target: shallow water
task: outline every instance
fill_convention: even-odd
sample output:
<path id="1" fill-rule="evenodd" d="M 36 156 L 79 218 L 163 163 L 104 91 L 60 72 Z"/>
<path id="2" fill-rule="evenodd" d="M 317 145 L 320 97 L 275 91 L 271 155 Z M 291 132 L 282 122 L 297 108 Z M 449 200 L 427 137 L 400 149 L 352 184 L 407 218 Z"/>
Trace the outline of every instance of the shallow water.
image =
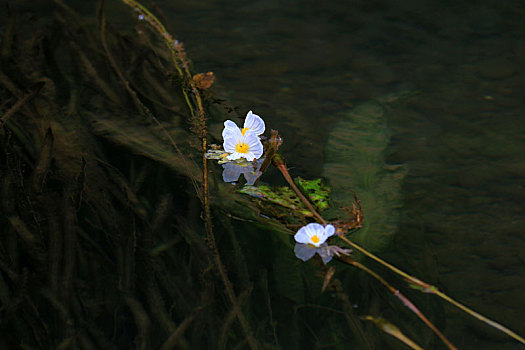
<path id="1" fill-rule="evenodd" d="M 285 142 L 284 151 L 295 174 L 318 177 L 323 165 L 323 147 L 332 128 L 355 104 L 403 89 L 414 89 L 420 94 L 391 107 L 389 123 L 392 131 L 388 162 L 408 165 L 409 170 L 403 182 L 403 207 L 394 245 L 383 256 L 444 289 L 448 294 L 523 334 L 525 330 L 525 298 L 521 295 L 525 284 L 524 234 L 525 175 L 525 108 L 521 92 L 525 89 L 524 58 L 525 8 L 521 4 L 486 1 L 471 3 L 428 1 L 405 1 L 401 3 L 382 1 L 363 1 L 295 2 L 261 1 L 250 3 L 238 1 L 222 1 L 205 4 L 163 4 L 170 26 L 185 42 L 199 69 L 214 71 L 218 78 L 217 90 L 239 106 L 239 115 L 250 108 L 266 118 L 268 124 L 280 130 Z M 521 348 L 516 343 L 498 335 L 449 307 L 445 307 L 446 332 L 457 346 L 462 349 Z"/>
<path id="2" fill-rule="evenodd" d="M 399 218 L 389 246 L 378 254 L 402 269 L 442 289 L 448 295 L 521 334 L 525 334 L 525 298 L 521 292 L 525 286 L 524 230 L 525 184 L 525 108 L 521 92 L 525 90 L 525 44 L 523 40 L 525 7 L 511 2 L 482 1 L 470 4 L 436 1 L 395 3 L 384 1 L 264 1 L 235 1 L 203 2 L 156 2 L 169 31 L 184 43 L 196 71 L 213 71 L 217 79 L 212 91 L 235 110 L 227 115 L 238 123 L 249 109 L 264 117 L 268 128 L 278 129 L 285 142 L 281 149 L 292 175 L 315 179 L 323 174 L 325 147 L 335 126 L 357 105 L 400 91 L 413 91 L 411 96 L 386 104 L 390 140 L 384 156 L 385 165 L 398 163 L 408 169 L 401 183 L 401 206 L 390 214 Z M 239 295 L 248 290 L 255 318 L 265 316 L 259 321 L 250 319 L 258 337 L 277 348 L 338 348 L 343 344 L 360 348 L 406 348 L 387 335 L 363 326 L 375 338 L 364 342 L 344 326 L 318 332 L 315 322 L 344 322 L 335 315 L 334 293 L 319 295 L 320 285 L 300 281 L 318 273 L 318 266 L 311 261 L 299 264 L 285 238 L 239 220 L 232 220 L 233 227 L 219 232 L 221 252 L 229 261 L 230 274 Z M 337 262 L 333 263 L 357 315 L 371 314 L 389 319 L 425 348 L 440 349 L 444 346 L 375 281 L 362 274 L 352 274 Z M 433 297 L 403 289 L 459 349 L 518 349 L 524 346 Z M 108 20 L 123 28 L 129 23 L 129 14 L 108 1 Z M 187 273 L 176 282 L 190 290 L 212 276 L 205 272 L 190 283 Z M 235 232 L 244 257 L 237 257 L 239 249 L 229 247 L 225 237 Z M 219 140 L 223 119 L 209 120 L 211 134 Z M 95 9 L 84 4 L 75 8 L 93 22 Z M 188 212 L 198 218 L 198 204 L 190 201 Z M 247 261 L 247 270 L 235 269 L 237 259 Z M 232 335 L 226 349 L 243 342 Z M 194 255 L 187 253 L 188 271 L 192 272 Z M 268 173 L 263 181 L 279 181 L 276 173 Z M 403 284 L 372 263 L 400 288 Z M 177 275 L 177 267 L 167 263 L 166 271 Z M 212 332 L 217 338 L 220 330 L 201 329 L 192 332 Z M 137 332 L 131 330 L 118 336 L 132 338 Z M 160 172 L 159 182 L 168 182 L 166 173 Z M 230 305 L 226 299 L 213 301 L 219 305 Z M 175 192 L 184 186 L 165 185 Z"/>

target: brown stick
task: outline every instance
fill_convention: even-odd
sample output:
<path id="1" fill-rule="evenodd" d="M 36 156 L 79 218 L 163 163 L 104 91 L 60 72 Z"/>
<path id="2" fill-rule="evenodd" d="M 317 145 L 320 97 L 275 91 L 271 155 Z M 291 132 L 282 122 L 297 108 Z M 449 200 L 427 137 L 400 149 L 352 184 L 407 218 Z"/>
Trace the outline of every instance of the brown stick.
<path id="1" fill-rule="evenodd" d="M 321 224 L 326 225 L 327 223 L 325 219 L 320 215 L 296 186 L 291 177 L 287 169 L 283 157 L 279 153 L 275 153 L 273 160 L 273 164 L 279 169 L 290 186 L 307 207 Z"/>

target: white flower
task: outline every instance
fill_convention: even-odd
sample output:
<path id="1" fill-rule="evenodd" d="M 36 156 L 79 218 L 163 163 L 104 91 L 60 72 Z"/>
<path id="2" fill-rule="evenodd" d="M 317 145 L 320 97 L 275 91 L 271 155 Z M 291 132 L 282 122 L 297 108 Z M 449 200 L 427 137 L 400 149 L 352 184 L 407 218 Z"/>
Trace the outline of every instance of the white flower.
<path id="1" fill-rule="evenodd" d="M 222 134 L 224 140 L 223 147 L 226 152 L 231 153 L 227 157 L 228 160 L 234 160 L 244 158 L 249 161 L 260 158 L 263 152 L 263 146 L 258 136 L 265 132 L 265 124 L 262 118 L 254 113 L 250 110 L 247 114 L 244 124 L 244 126 L 241 130 L 233 121 L 228 120 L 223 123 L 225 127 Z"/>
<path id="2" fill-rule="evenodd" d="M 243 134 L 240 129 L 236 127 L 231 129 L 225 128 L 223 135 L 224 140 L 223 147 L 226 152 L 230 153 L 226 159 L 233 160 L 244 158 L 248 161 L 252 161 L 261 157 L 263 153 L 263 146 L 257 135 L 250 130 L 248 130 Z"/>
<path id="3" fill-rule="evenodd" d="M 265 129 L 265 124 L 263 119 L 259 116 L 255 114 L 251 110 L 247 113 L 243 128 L 241 129 L 241 133 L 244 135 L 248 130 L 252 131 L 254 134 L 258 136 L 264 133 Z M 237 125 L 231 120 L 227 120 L 224 124 L 225 128 L 222 134 L 223 138 L 234 130 L 239 129 Z"/>
<path id="4" fill-rule="evenodd" d="M 335 232 L 335 227 L 329 224 L 325 226 L 323 226 L 317 223 L 311 223 L 307 225 L 302 227 L 301 227 L 294 237 L 296 242 L 300 243 L 313 245 L 315 247 L 319 247 L 326 241 L 328 237 L 332 236 Z"/>

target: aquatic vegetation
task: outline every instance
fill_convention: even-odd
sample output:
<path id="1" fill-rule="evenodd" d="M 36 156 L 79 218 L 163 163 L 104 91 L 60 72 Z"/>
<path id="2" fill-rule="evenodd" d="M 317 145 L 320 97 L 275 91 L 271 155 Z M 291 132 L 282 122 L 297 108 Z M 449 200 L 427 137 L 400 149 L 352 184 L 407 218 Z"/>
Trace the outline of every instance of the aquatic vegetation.
<path id="1" fill-rule="evenodd" d="M 247 184 L 238 190 L 239 192 L 261 200 L 269 204 L 275 204 L 283 208 L 284 210 L 273 209 L 275 210 L 269 210 L 268 206 L 261 205 L 261 209 L 267 215 L 271 212 L 273 217 L 285 216 L 287 212 L 291 216 L 300 217 L 314 217 L 310 210 L 304 205 L 293 190 L 286 186 L 274 188 L 266 185 L 259 185 L 255 186 Z"/>
<path id="2" fill-rule="evenodd" d="M 333 199 L 340 199 L 341 187 L 328 188 L 321 180 L 292 179 L 278 150 L 283 141 L 274 129 L 269 139 L 258 138 L 265 128 L 264 121 L 250 111 L 243 129 L 231 124 L 225 136 L 237 147 L 240 135 L 251 140 L 254 152 L 240 152 L 240 159 L 230 160 L 228 150 L 209 147 L 206 120 L 222 121 L 228 117 L 214 108 L 210 89 L 214 79 L 213 73 L 195 74 L 181 42 L 173 38 L 152 13 L 134 0 L 122 0 L 136 12 L 127 30 L 113 25 L 102 1 L 97 14 L 98 25 L 92 26 L 61 0 L 39 6 L 39 19 L 47 10 L 50 21 L 34 21 L 36 12 L 18 13 L 16 6 L 9 9 L 0 52 L 0 140 L 2 147 L 0 154 L 0 319 L 0 348 L 87 348 L 121 349 L 266 348 L 358 347 L 381 348 L 386 342 L 362 323 L 351 301 L 364 293 L 351 279 L 354 266 L 380 281 L 404 305 L 416 310 L 402 294 L 351 256 L 347 245 L 399 273 L 403 274 L 344 236 L 363 225 L 363 211 L 354 192 L 345 191 L 343 217 L 327 221 L 319 212 L 337 211 Z M 288 186 L 254 185 L 272 164 L 283 174 Z M 312 225 L 315 220 L 324 230 L 315 229 L 318 240 L 304 233 L 311 244 L 295 243 L 292 237 L 299 227 Z M 438 289 L 404 273 L 403 278 L 427 293 L 439 293 Z M 249 186 L 224 184 L 222 179 L 244 176 Z M 327 268 L 318 258 L 302 264 L 293 253 L 303 260 L 319 254 L 324 264 L 333 259 L 338 262 Z M 368 221 L 373 216 L 365 205 Z M 120 14 L 128 7 L 116 8 Z"/>
<path id="3" fill-rule="evenodd" d="M 340 122 L 336 124 L 328 139 L 325 149 L 326 161 L 323 167 L 323 176 L 328 179 L 332 187 L 332 199 L 340 205 L 345 205 L 353 199 L 354 195 L 353 191 L 358 194 L 365 215 L 361 229 L 352 234 L 353 240 L 372 252 L 379 252 L 389 245 L 396 232 L 399 214 L 398 209 L 402 202 L 402 193 L 401 189 L 407 169 L 403 164 L 388 164 L 385 159 L 385 154 L 390 138 L 390 133 L 388 111 L 388 104 L 409 96 L 411 92 L 401 92 L 362 103 L 344 114 Z"/>
<path id="4" fill-rule="evenodd" d="M 330 206 L 329 202 L 330 188 L 320 179 L 308 180 L 298 177 L 293 180 L 306 195 L 310 201 L 314 204 L 317 209 L 321 211 L 328 209 Z"/>

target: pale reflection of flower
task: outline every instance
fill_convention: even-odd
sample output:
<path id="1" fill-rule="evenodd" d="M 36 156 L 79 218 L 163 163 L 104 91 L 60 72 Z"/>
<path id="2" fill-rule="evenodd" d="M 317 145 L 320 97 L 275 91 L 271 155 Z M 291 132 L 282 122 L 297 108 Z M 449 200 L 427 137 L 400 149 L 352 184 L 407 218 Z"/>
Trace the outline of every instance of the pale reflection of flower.
<path id="1" fill-rule="evenodd" d="M 224 163 L 222 165 L 224 170 L 222 174 L 224 182 L 228 182 L 229 183 L 233 182 L 237 182 L 241 174 L 243 174 L 247 185 L 254 185 L 255 182 L 262 173 L 259 169 L 264 159 L 258 159 L 256 165 L 257 165 L 256 169 L 253 164 L 245 162 L 241 163 L 232 162 Z"/>
<path id="2" fill-rule="evenodd" d="M 324 243 L 318 247 L 316 247 L 310 244 L 296 243 L 294 250 L 296 257 L 304 261 L 306 261 L 313 257 L 316 253 L 320 255 L 324 264 L 326 264 L 331 261 L 334 255 L 338 256 L 341 254 L 345 255 L 349 255 L 351 251 L 350 249 L 344 249 L 337 246 L 330 246 Z"/>

